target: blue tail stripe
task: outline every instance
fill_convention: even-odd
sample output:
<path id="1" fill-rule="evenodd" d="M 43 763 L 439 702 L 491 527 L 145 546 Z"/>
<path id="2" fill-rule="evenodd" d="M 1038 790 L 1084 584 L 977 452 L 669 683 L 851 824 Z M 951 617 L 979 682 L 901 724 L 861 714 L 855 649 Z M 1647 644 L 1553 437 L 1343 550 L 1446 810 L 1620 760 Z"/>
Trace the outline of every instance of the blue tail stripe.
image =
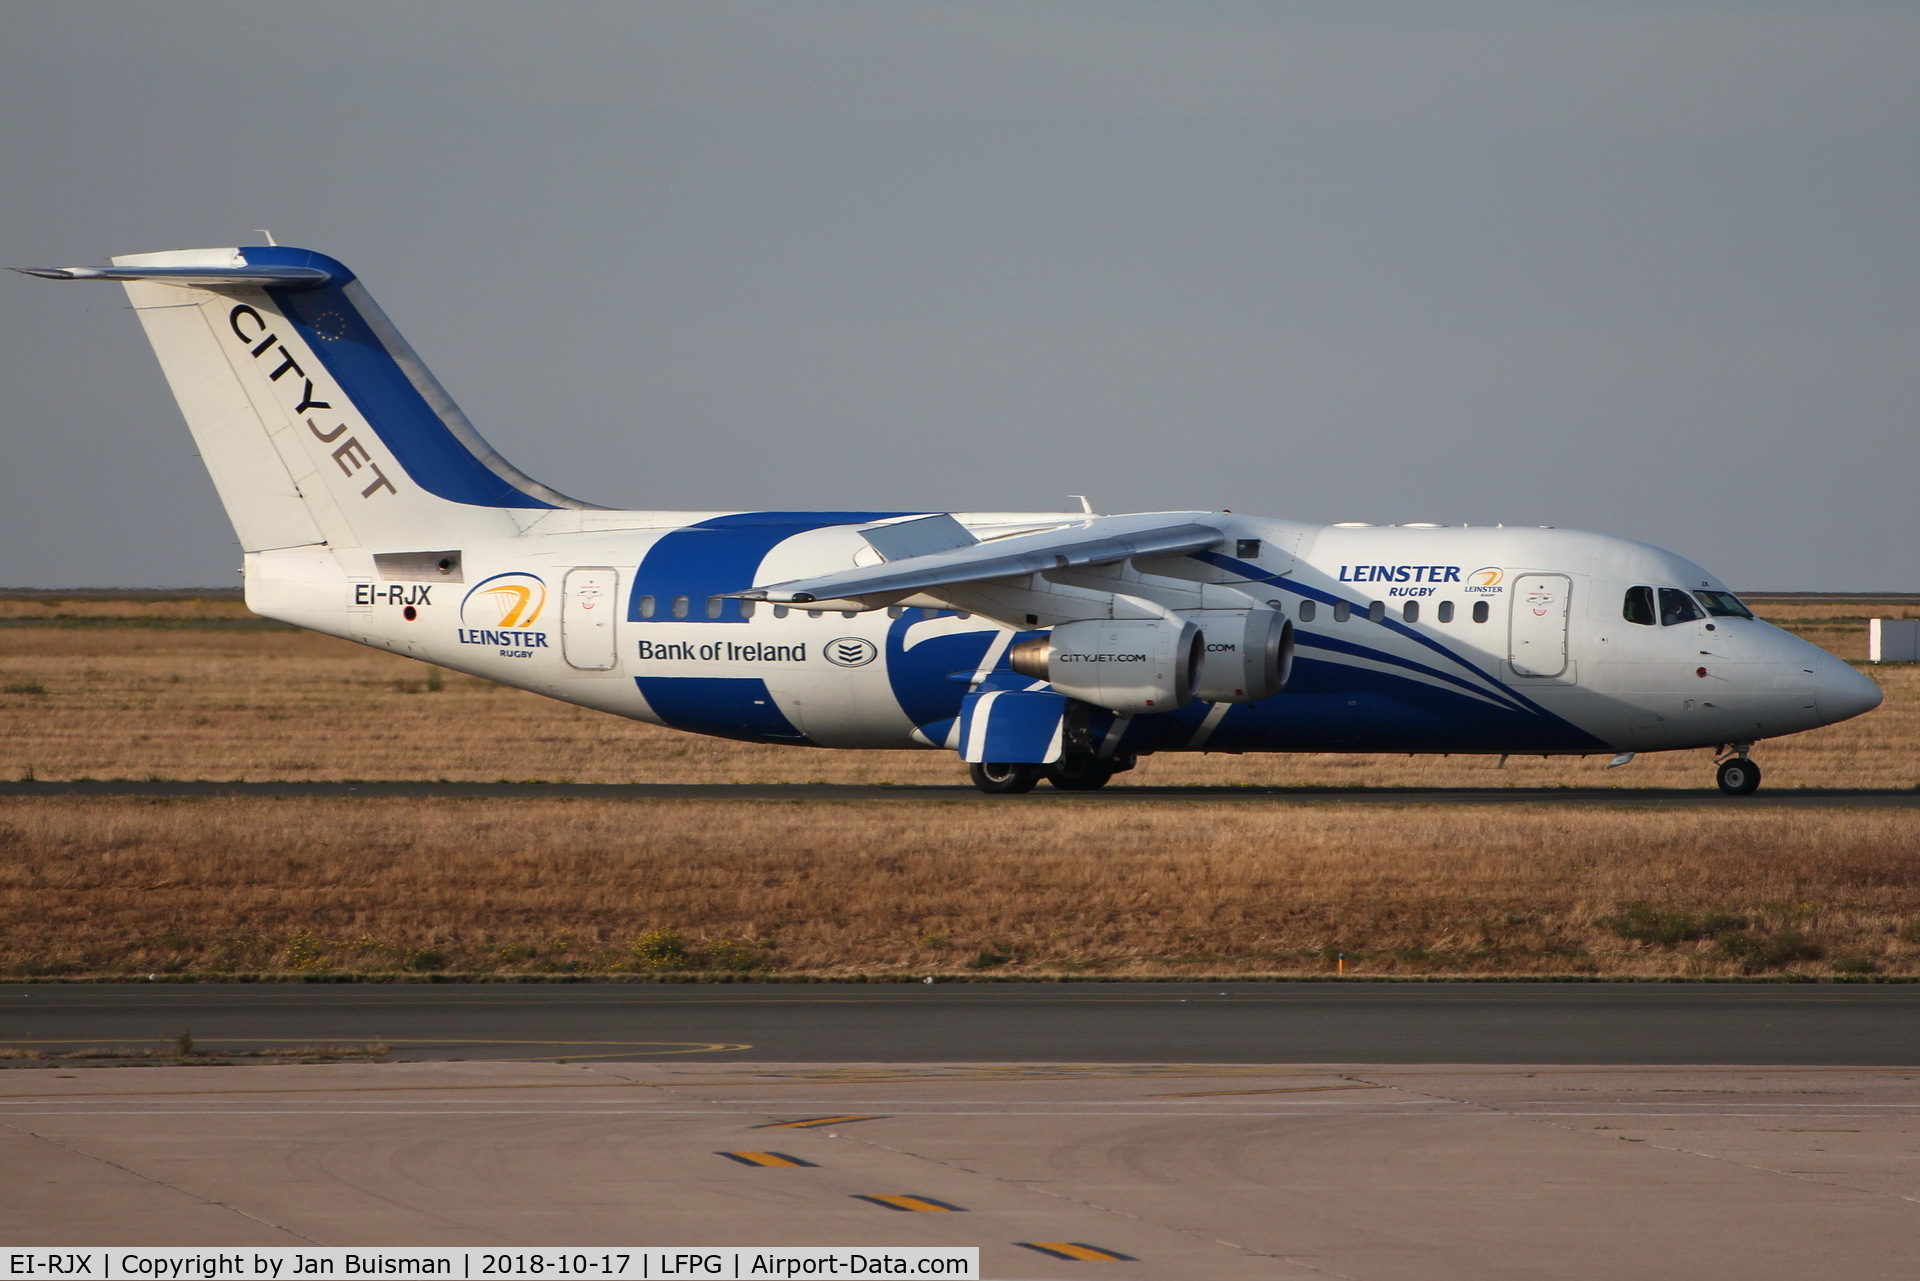
<path id="1" fill-rule="evenodd" d="M 266 288 L 266 293 L 292 323 L 342 393 L 350 399 L 413 482 L 427 492 L 448 501 L 487 507 L 551 509 L 554 504 L 526 494 L 490 469 L 457 438 L 437 412 L 429 405 L 344 291 L 354 275 L 335 259 L 307 250 L 276 247 L 250 247 L 242 251 L 251 265 L 316 266 L 333 274 L 332 283 L 322 288 Z"/>

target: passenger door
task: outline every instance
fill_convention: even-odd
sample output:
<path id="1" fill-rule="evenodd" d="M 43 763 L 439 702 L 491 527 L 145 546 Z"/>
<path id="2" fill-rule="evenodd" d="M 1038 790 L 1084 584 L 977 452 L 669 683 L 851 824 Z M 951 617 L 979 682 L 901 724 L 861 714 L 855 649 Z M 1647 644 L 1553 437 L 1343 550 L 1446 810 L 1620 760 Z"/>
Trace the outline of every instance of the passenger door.
<path id="1" fill-rule="evenodd" d="M 563 653 L 568 664 L 580 670 L 603 671 L 613 668 L 616 663 L 614 612 L 617 595 L 617 571 L 609 567 L 586 567 L 569 570 L 564 581 L 561 620 Z"/>
<path id="2" fill-rule="evenodd" d="M 1547 678 L 1561 677 L 1568 669 L 1568 631 L 1570 611 L 1571 579 L 1563 574 L 1529 573 L 1517 576 L 1511 590 L 1509 660 L 1516 675 Z"/>

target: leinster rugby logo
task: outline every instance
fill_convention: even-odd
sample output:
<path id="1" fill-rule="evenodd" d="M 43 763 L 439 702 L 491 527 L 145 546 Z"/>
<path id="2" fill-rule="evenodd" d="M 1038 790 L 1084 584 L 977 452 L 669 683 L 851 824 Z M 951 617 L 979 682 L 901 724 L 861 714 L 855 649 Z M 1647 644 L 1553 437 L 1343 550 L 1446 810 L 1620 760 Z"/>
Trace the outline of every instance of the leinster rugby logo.
<path id="1" fill-rule="evenodd" d="M 844 637 L 828 641 L 822 650 L 828 661 L 839 666 L 852 668 L 864 666 L 874 661 L 879 652 L 873 642 L 860 638 Z"/>
<path id="2" fill-rule="evenodd" d="M 495 646 L 502 657 L 529 658 L 534 650 L 548 647 L 546 632 L 532 630 L 547 604 L 547 590 L 542 580 L 533 574 L 513 572 L 489 577 L 470 589 L 460 604 L 462 626 L 456 635 L 461 644 Z"/>
<path id="3" fill-rule="evenodd" d="M 1491 594 L 1503 591 L 1504 572 L 1501 568 L 1488 566 L 1474 570 L 1467 577 L 1465 591 L 1471 594 Z"/>

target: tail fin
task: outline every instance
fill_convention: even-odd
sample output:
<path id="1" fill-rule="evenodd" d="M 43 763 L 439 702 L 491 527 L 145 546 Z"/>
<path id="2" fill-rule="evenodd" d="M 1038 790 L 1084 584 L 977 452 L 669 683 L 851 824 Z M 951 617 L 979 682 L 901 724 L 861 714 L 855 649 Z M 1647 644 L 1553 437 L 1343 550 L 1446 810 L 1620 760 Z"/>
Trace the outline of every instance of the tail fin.
<path id="1" fill-rule="evenodd" d="M 271 246 L 169 252 L 118 257 L 106 268 L 34 269 L 29 273 L 53 278 L 122 280 L 179 403 L 245 551 L 260 551 L 325 542 L 335 547 L 398 549 L 514 535 L 542 510 L 588 507 L 523 475 L 485 443 L 344 264 L 313 251 Z"/>

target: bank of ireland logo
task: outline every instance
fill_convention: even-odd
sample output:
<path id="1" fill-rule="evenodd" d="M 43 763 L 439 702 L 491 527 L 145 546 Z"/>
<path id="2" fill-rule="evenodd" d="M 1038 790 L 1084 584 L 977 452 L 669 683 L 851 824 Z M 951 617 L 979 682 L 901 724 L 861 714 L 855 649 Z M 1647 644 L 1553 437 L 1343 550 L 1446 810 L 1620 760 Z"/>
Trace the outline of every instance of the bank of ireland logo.
<path id="1" fill-rule="evenodd" d="M 524 629 L 532 626 L 542 613 L 547 599 L 547 590 L 541 578 L 528 573 L 510 572 L 487 578 L 470 589 L 461 603 L 461 619 L 468 627 L 488 629 Z"/>
<path id="2" fill-rule="evenodd" d="M 828 641 L 822 650 L 828 661 L 839 666 L 852 668 L 864 666 L 874 661 L 878 654 L 877 646 L 863 638 L 843 637 Z"/>

